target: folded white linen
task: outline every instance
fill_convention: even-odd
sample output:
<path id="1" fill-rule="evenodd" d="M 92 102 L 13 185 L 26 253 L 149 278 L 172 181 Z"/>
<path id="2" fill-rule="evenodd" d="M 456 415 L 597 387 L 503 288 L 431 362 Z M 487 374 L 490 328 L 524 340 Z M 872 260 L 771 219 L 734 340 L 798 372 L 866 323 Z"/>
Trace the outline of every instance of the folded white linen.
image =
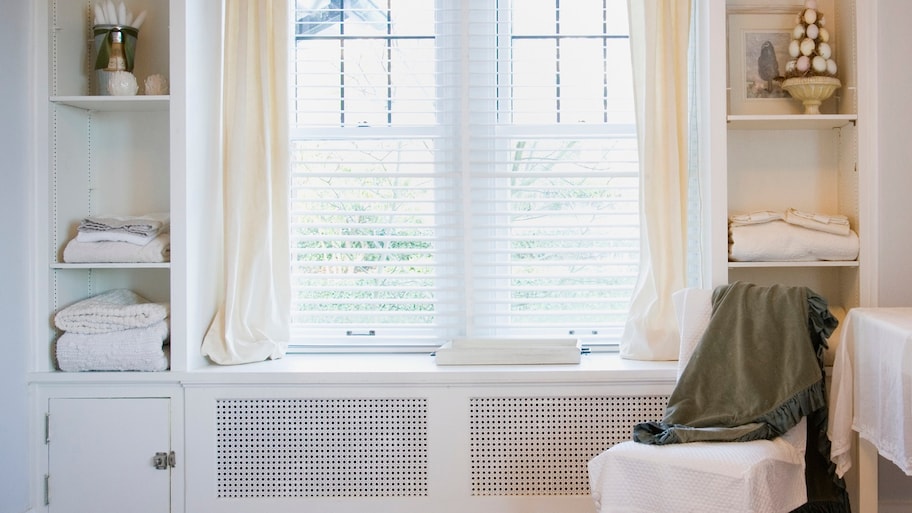
<path id="1" fill-rule="evenodd" d="M 161 233 L 146 245 L 141 246 L 126 242 L 81 242 L 75 238 L 69 241 L 64 249 L 63 260 L 68 263 L 158 263 L 170 261 L 170 233 Z"/>
<path id="2" fill-rule="evenodd" d="M 81 232 L 104 232 L 113 231 L 143 235 L 156 235 L 167 230 L 169 223 L 169 215 L 165 213 L 153 213 L 140 216 L 91 216 L 83 219 L 77 229 Z"/>
<path id="3" fill-rule="evenodd" d="M 785 214 L 784 220 L 789 223 L 811 229 L 818 230 L 839 235 L 848 235 L 850 231 L 850 224 L 848 218 L 843 215 L 829 215 L 816 213 L 812 213 L 799 211 L 793 208 L 789 208 Z"/>
<path id="4" fill-rule="evenodd" d="M 75 240 L 79 242 L 123 242 L 141 246 L 145 245 L 152 241 L 158 236 L 158 232 L 147 234 L 142 234 L 127 232 L 116 230 L 108 231 L 78 231 Z"/>
<path id="5" fill-rule="evenodd" d="M 56 327 L 67 332 L 83 334 L 95 334 L 120 331 L 126 329 L 147 327 L 162 321 L 169 316 L 169 303 L 152 303 L 129 289 L 115 289 L 80 301 L 60 310 L 55 316 L 54 321 Z"/>
<path id="6" fill-rule="evenodd" d="M 160 321 L 150 326 L 97 334 L 85 334 L 66 332 L 57 339 L 56 352 L 58 367 L 63 371 L 163 371 L 169 367 L 168 357 L 163 347 L 164 342 L 168 337 L 168 324 L 164 321 Z"/>
<path id="7" fill-rule="evenodd" d="M 731 261 L 852 261 L 857 259 L 859 248 L 858 235 L 853 231 L 844 236 L 806 228 L 781 221 L 745 226 L 731 226 L 729 232 L 730 245 L 729 256 Z"/>
<path id="8" fill-rule="evenodd" d="M 781 213 L 770 211 L 758 211 L 750 213 L 734 215 L 730 217 L 730 226 L 740 226 L 758 224 L 770 222 L 783 219 L 783 215 Z"/>

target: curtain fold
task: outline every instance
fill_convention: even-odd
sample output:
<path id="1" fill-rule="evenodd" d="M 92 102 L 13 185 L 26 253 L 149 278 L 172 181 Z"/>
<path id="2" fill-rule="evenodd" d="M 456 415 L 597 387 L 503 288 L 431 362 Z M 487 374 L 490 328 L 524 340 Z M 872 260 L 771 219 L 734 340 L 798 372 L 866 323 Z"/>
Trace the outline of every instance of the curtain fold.
<path id="1" fill-rule="evenodd" d="M 688 61 L 692 0 L 628 0 L 641 178 L 641 247 L 640 270 L 620 346 L 621 357 L 632 359 L 653 360 L 675 360 L 678 356 L 678 331 L 671 295 L 686 284 L 687 252 L 688 113 Z"/>
<path id="2" fill-rule="evenodd" d="M 219 308 L 202 343 L 202 354 L 217 364 L 236 364 L 281 358 L 287 350 L 290 326 L 289 185 L 290 176 L 288 66 L 289 8 L 286 0 L 226 0 L 224 4 L 224 39 L 222 93 L 222 205 L 224 224 L 224 290 Z"/>

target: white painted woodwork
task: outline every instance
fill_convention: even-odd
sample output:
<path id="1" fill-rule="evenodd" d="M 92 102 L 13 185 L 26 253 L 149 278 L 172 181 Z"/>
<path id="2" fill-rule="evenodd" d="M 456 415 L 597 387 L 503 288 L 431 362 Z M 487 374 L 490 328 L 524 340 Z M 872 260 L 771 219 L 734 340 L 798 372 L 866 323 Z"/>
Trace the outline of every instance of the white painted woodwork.
<path id="1" fill-rule="evenodd" d="M 48 459 L 48 513 L 119 513 L 127 510 L 136 513 L 163 513 L 171 511 L 171 469 L 159 470 L 152 465 L 155 452 L 171 452 L 170 400 L 166 398 L 54 398 L 49 400 Z"/>

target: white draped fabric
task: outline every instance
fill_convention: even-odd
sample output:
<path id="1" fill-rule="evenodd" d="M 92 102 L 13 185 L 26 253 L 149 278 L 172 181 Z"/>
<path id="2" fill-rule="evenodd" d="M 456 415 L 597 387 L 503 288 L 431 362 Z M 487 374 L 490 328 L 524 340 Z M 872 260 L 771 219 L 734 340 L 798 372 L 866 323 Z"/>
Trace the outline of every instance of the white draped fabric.
<path id="1" fill-rule="evenodd" d="M 630 34 L 636 106 L 641 178 L 641 249 L 640 272 L 620 347 L 621 357 L 648 360 L 674 360 L 678 358 L 679 338 L 671 295 L 686 285 L 687 249 L 688 118 L 688 58 L 691 16 L 691 0 L 629 0 Z"/>
<path id="2" fill-rule="evenodd" d="M 882 307 L 878 308 L 852 308 L 845 319 L 833 368 L 828 425 L 828 434 L 831 439 L 831 459 L 837 465 L 836 473 L 842 477 L 853 465 L 853 446 L 857 436 L 872 443 L 881 455 L 892 462 L 908 476 L 912 476 L 912 307 Z"/>
<path id="3" fill-rule="evenodd" d="M 217 364 L 237 364 L 284 357 L 289 339 L 290 313 L 290 270 L 288 215 L 290 163 L 288 127 L 288 66 L 289 8 L 286 0 L 225 0 L 224 22 L 222 152 L 223 159 L 222 180 L 224 231 L 224 288 L 221 303 L 202 345 L 202 353 Z"/>

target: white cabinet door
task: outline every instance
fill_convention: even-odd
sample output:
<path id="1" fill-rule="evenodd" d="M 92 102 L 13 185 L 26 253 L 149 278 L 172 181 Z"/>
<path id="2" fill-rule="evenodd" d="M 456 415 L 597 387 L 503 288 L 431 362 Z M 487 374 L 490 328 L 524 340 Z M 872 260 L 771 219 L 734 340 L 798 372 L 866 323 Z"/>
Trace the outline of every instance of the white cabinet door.
<path id="1" fill-rule="evenodd" d="M 170 511 L 170 469 L 156 469 L 154 462 L 156 453 L 170 453 L 170 398 L 60 398 L 49 400 L 48 451 L 48 513 L 165 513 Z"/>

